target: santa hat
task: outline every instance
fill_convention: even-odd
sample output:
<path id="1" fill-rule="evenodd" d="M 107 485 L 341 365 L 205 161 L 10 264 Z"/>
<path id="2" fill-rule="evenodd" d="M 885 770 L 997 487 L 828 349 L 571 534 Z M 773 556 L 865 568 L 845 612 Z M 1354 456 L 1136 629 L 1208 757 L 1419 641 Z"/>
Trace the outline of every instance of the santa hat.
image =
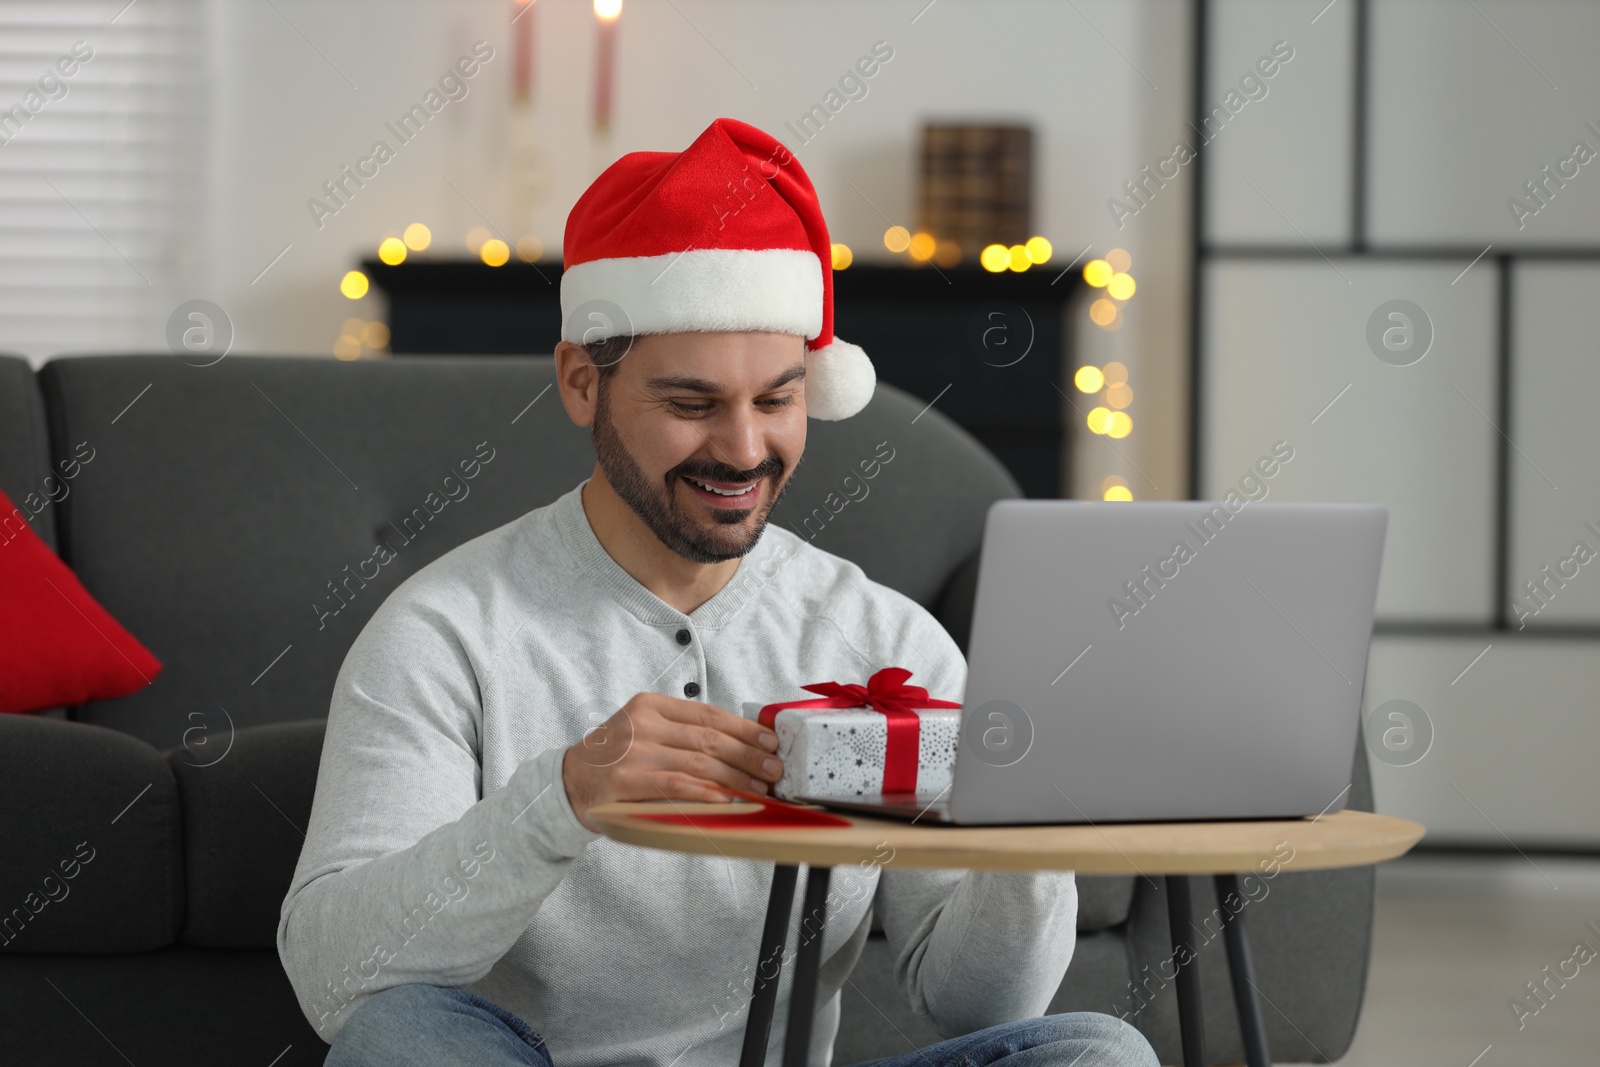
<path id="1" fill-rule="evenodd" d="M 614 335 L 707 331 L 768 331 L 803 335 L 807 340 L 806 402 L 809 417 L 833 421 L 855 414 L 869 402 L 875 386 L 875 369 L 862 349 L 833 336 L 832 246 L 814 188 L 799 162 L 772 136 L 746 123 L 719 117 L 683 152 L 633 152 L 619 158 L 590 185 L 569 213 L 564 236 L 561 293 L 564 341 L 588 345 Z"/>

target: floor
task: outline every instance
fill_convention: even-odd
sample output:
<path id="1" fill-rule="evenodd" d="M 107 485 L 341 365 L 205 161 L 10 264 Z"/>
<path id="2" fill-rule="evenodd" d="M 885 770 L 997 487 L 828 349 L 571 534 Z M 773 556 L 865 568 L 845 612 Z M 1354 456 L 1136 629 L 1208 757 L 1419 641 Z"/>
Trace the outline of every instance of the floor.
<path id="1" fill-rule="evenodd" d="M 1373 957 L 1360 1030 L 1341 1067 L 1597 1067 L 1600 1063 L 1600 920 L 1600 858 L 1522 857 L 1513 852 L 1505 857 L 1418 854 L 1380 867 Z M 1533 998 L 1525 983 L 1545 984 L 1542 1002 Z M 1509 1004 L 1516 997 L 1526 1003 L 1520 1017 Z"/>

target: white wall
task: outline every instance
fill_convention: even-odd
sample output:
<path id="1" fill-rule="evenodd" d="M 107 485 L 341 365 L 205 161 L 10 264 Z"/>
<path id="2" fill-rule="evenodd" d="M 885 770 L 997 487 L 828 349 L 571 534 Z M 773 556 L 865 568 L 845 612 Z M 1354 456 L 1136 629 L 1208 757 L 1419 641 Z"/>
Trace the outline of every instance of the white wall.
<path id="1" fill-rule="evenodd" d="M 1228 250 L 1205 269 L 1203 462 L 1207 487 L 1226 485 L 1260 442 L 1287 436 L 1300 450 L 1276 498 L 1378 500 L 1392 512 L 1379 600 L 1380 622 L 1407 624 L 1379 637 L 1372 650 L 1364 716 L 1393 700 L 1410 700 L 1433 726 L 1432 748 L 1410 765 L 1374 748 L 1379 810 L 1419 818 L 1435 840 L 1493 845 L 1600 845 L 1592 765 L 1600 701 L 1594 679 L 1600 604 L 1600 564 L 1565 564 L 1566 577 L 1526 630 L 1496 628 L 1524 583 L 1572 556 L 1578 541 L 1600 554 L 1600 507 L 1593 461 L 1597 448 L 1596 300 L 1600 289 L 1600 158 L 1571 168 L 1540 204 L 1521 187 L 1584 143 L 1600 154 L 1599 68 L 1600 6 L 1569 0 L 1369 0 L 1366 249 L 1356 244 L 1352 202 L 1353 4 L 1216 0 L 1217 78 L 1237 69 L 1262 37 L 1284 36 L 1298 49 L 1274 96 L 1247 106 L 1216 141 L 1207 240 Z M 1394 298 L 1418 304 L 1433 327 L 1432 347 L 1421 360 L 1402 367 L 1379 359 L 1368 340 L 1368 320 Z M 1503 395 L 1499 355 L 1503 312 L 1510 315 L 1507 397 Z M 1496 581 L 1502 517 L 1509 543 L 1504 588 Z M 1539 210 L 1519 218 L 1506 203 L 1515 196 Z M 1587 261 L 1550 258 L 1559 251 L 1588 255 Z"/>

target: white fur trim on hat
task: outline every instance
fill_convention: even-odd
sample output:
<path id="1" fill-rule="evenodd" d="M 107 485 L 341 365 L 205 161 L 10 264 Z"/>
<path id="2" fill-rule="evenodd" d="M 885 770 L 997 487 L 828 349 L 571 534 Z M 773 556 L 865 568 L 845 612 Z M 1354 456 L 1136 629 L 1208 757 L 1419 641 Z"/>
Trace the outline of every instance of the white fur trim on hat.
<path id="1" fill-rule="evenodd" d="M 808 417 L 830 421 L 848 418 L 863 409 L 874 395 L 876 377 L 874 367 L 862 348 L 835 337 L 831 343 L 808 354 L 805 390 Z"/>
<path id="2" fill-rule="evenodd" d="M 562 338 L 577 344 L 594 343 L 612 336 L 705 331 L 762 331 L 797 334 L 811 340 L 821 333 L 823 291 L 820 261 L 813 251 L 796 249 L 695 249 L 667 255 L 602 259 L 581 263 L 565 271 L 561 281 Z"/>

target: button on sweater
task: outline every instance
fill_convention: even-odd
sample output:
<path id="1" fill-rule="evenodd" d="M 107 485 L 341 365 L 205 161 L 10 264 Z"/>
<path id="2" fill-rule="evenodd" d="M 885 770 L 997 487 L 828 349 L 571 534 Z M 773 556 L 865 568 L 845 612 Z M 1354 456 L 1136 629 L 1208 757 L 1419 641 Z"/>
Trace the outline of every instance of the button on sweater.
<path id="1" fill-rule="evenodd" d="M 278 952 L 307 1019 L 329 1043 L 367 997 L 405 982 L 463 987 L 501 1004 L 542 1033 L 559 1067 L 723 1067 L 738 1060 L 771 876 L 769 863 L 642 850 L 586 830 L 570 808 L 561 776 L 562 752 L 638 692 L 686 693 L 739 714 L 742 705 L 798 698 L 802 684 L 828 680 L 862 682 L 882 666 L 904 666 L 935 697 L 960 700 L 966 668 L 958 647 L 924 608 L 785 529 L 769 527 L 723 588 L 689 615 L 646 590 L 608 555 L 590 528 L 577 486 L 554 502 L 462 545 L 410 577 L 385 601 L 353 643 L 334 686 L 309 830 L 277 927 Z M 877 915 L 891 950 L 899 993 L 941 1033 L 952 1035 L 1043 1012 L 1073 954 L 1077 900 L 1073 876 L 896 869 L 887 846 L 880 860 L 834 871 L 809 1063 L 827 1067 L 838 1023 L 839 993 Z M 780 1057 L 793 967 L 783 968 L 769 1054 Z M 892 991 L 862 988 L 874 1000 Z"/>

